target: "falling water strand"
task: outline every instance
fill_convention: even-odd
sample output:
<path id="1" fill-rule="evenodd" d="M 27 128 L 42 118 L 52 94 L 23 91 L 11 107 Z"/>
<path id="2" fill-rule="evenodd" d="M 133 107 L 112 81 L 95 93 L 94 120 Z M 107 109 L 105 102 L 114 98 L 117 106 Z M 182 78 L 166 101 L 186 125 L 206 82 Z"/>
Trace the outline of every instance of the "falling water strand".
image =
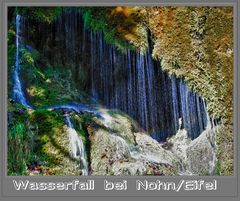
<path id="1" fill-rule="evenodd" d="M 203 102 L 204 110 L 207 115 L 206 116 L 206 121 L 205 119 L 207 126 L 208 129 L 211 128 L 211 121 L 210 117 L 207 112 L 208 109 L 207 106 L 206 100 L 203 100 Z"/>
<path id="2" fill-rule="evenodd" d="M 72 124 L 71 120 L 70 120 L 69 116 L 66 116 L 66 121 L 68 128 L 69 140 L 70 144 L 70 152 L 72 157 L 77 160 L 80 160 L 80 167 L 82 171 L 82 175 L 86 176 L 87 174 L 88 176 L 88 164 L 86 158 L 86 154 L 84 145 L 82 140 L 78 135 Z"/>
<path id="3" fill-rule="evenodd" d="M 22 88 L 22 85 L 20 77 L 20 61 L 19 57 L 20 57 L 19 51 L 20 47 L 20 27 L 21 17 L 22 16 L 18 15 L 16 17 L 16 50 L 15 63 L 15 67 L 13 75 L 13 79 L 14 84 L 13 89 L 13 98 L 18 102 L 23 105 L 27 107 L 31 107 L 27 102 L 27 101 Z"/>

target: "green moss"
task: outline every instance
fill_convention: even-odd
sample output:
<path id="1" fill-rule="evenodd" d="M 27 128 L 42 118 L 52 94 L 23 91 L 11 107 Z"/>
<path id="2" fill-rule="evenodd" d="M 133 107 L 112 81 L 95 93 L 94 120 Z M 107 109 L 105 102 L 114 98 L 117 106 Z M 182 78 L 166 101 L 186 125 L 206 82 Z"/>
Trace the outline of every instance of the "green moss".
<path id="1" fill-rule="evenodd" d="M 86 142 L 87 132 L 84 130 L 82 122 L 86 122 L 85 123 L 87 122 L 82 119 L 81 120 L 81 116 L 86 116 L 84 115 L 80 115 L 80 117 L 76 115 L 75 114 L 74 118 L 72 118 L 73 123 L 74 127 L 74 128 L 77 132 L 78 134 L 82 139 L 85 145 Z"/>
<path id="2" fill-rule="evenodd" d="M 34 140 L 35 130 L 34 126 L 32 126 L 28 119 L 29 117 L 29 111 L 24 107 L 19 104 L 13 104 L 9 103 L 8 106 L 8 162 L 8 175 L 26 175 L 27 173 L 26 165 L 29 163 L 34 156 Z"/>
<path id="3" fill-rule="evenodd" d="M 216 164 L 215 170 L 215 174 L 219 176 L 221 175 L 221 165 L 219 159 Z"/>
<path id="4" fill-rule="evenodd" d="M 36 110 L 31 114 L 30 119 L 33 123 L 38 124 L 39 134 L 43 135 L 42 134 L 52 133 L 50 132 L 56 127 L 63 126 L 64 122 L 63 121 L 62 115 L 58 112 L 45 110 Z"/>
<path id="5" fill-rule="evenodd" d="M 22 46 L 20 55 L 22 59 L 21 69 L 22 67 L 21 75 L 23 78 L 23 82 L 26 89 L 29 101 L 33 106 L 38 108 L 53 105 L 62 104 L 75 101 L 80 102 L 85 102 L 90 100 L 87 94 L 82 91 L 77 89 L 73 80 L 71 72 L 67 67 L 55 67 L 47 66 L 38 65 L 38 63 L 42 63 L 43 59 L 39 53 L 35 50 L 30 51 L 23 47 Z M 9 60 L 14 61 L 15 57 L 14 48 L 9 55 Z M 14 68 L 9 68 L 9 74 L 12 74 L 10 70 Z M 8 87 L 12 89 L 12 86 Z M 12 64 L 10 61 L 10 65 Z M 11 78 L 8 79 L 11 80 Z"/>
<path id="6" fill-rule="evenodd" d="M 77 167 L 78 161 L 71 157 L 69 149 L 69 137 L 67 132 L 67 128 L 64 122 L 64 119 L 61 112 L 56 111 L 40 110 L 36 110 L 32 112 L 29 119 L 32 125 L 36 125 L 37 129 L 35 138 L 37 146 L 35 148 L 35 153 L 39 161 L 48 161 L 48 171 L 50 175 L 79 175 L 81 171 Z"/>
<path id="7" fill-rule="evenodd" d="M 86 123 L 90 123 L 92 120 L 92 116 L 88 113 L 84 113 L 79 117 L 81 117 L 81 121 Z"/>
<path id="8" fill-rule="evenodd" d="M 216 139 L 218 147 L 217 154 L 218 161 L 217 166 L 217 174 L 223 176 L 228 176 L 233 175 L 234 171 L 234 163 L 233 165 L 234 154 L 233 149 L 234 151 L 233 145 L 234 147 L 233 127 L 231 126 L 221 125 L 217 130 L 217 139 Z"/>
<path id="9" fill-rule="evenodd" d="M 106 39 L 108 43 L 116 45 L 118 48 L 125 51 L 128 48 L 133 48 L 133 46 L 130 46 L 127 42 L 126 40 L 121 39 L 118 37 L 117 36 L 117 32 L 115 28 L 110 25 L 106 18 L 109 13 L 111 9 L 111 8 L 103 8 L 95 7 L 97 8 L 88 7 L 84 7 L 86 8 L 82 8 L 84 20 L 88 28 L 90 28 L 90 27 L 95 31 L 102 31 L 105 39 Z"/>
<path id="10" fill-rule="evenodd" d="M 40 137 L 40 141 L 43 143 L 47 143 L 49 140 L 49 136 L 45 134 L 46 135 L 43 135 Z"/>

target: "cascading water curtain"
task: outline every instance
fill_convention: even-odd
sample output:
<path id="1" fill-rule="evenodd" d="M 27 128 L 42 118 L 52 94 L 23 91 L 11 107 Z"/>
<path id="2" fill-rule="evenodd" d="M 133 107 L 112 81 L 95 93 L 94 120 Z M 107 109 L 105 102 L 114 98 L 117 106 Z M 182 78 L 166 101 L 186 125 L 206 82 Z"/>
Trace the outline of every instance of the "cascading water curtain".
<path id="1" fill-rule="evenodd" d="M 202 131 L 206 129 L 210 118 L 207 113 L 204 100 L 195 93 L 189 89 L 183 79 L 170 76 L 161 70 L 160 63 L 153 60 L 149 48 L 145 55 L 129 50 L 125 53 L 122 53 L 113 46 L 106 43 L 102 33 L 87 29 L 81 14 L 73 10 L 69 10 L 55 22 L 55 36 L 59 33 L 66 36 L 66 41 L 55 41 L 59 44 L 65 44 L 65 52 L 67 59 L 63 62 L 75 63 L 74 74 L 78 79 L 79 72 L 85 69 L 88 72 L 89 82 L 85 89 L 98 101 L 110 108 L 115 108 L 127 113 L 138 122 L 143 129 L 152 134 L 153 137 L 159 141 L 164 141 L 168 137 L 175 134 L 179 128 L 179 118 L 182 122 L 182 127 L 188 131 L 188 136 L 193 139 L 199 136 Z"/>

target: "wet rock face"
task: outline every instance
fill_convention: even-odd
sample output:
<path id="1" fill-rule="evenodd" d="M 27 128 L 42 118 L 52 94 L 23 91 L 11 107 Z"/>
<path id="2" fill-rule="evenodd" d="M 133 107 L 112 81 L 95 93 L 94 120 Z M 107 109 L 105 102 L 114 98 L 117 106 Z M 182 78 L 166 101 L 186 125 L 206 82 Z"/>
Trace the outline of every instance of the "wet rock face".
<path id="1" fill-rule="evenodd" d="M 169 140 L 173 145 L 171 149 L 172 153 L 180 159 L 181 163 L 181 167 L 180 174 L 185 174 L 208 175 L 213 175 L 215 170 L 216 160 L 216 149 L 217 151 L 216 142 L 216 131 L 217 127 L 211 129 L 207 129 L 197 138 L 192 141 L 187 136 L 187 132 L 184 130 L 179 130 L 177 134 Z"/>
<path id="2" fill-rule="evenodd" d="M 140 132 L 134 132 L 132 129 L 132 124 L 129 118 L 115 114 L 111 116 L 111 121 L 106 125 L 109 127 L 103 127 L 96 129 L 88 128 L 92 133 L 90 137 L 91 143 L 91 169 L 93 175 L 176 175 L 179 165 L 178 159 L 170 151 L 163 149 L 159 143 L 144 133 Z"/>
<path id="3" fill-rule="evenodd" d="M 176 135 L 175 135 L 163 143 L 159 143 L 155 140 L 145 133 L 132 128 L 132 123 L 129 118 L 118 113 L 110 113 L 106 111 L 101 111 L 107 118 L 99 120 L 99 118 L 97 123 L 104 126 L 97 128 L 91 129 L 91 133 L 90 137 L 91 143 L 91 169 L 93 175 L 210 175 L 214 174 L 216 161 L 216 141 L 215 137 L 217 127 L 213 128 L 208 128 L 197 138 L 193 140 L 189 139 L 186 129 L 179 129 Z"/>
<path id="4" fill-rule="evenodd" d="M 214 173 L 216 161 L 216 143 L 215 134 L 214 130 L 206 130 L 196 139 L 191 142 L 186 151 L 187 155 L 187 160 L 190 170 L 195 173 L 202 175 L 210 174 L 211 175 Z"/>
<path id="5" fill-rule="evenodd" d="M 168 143 L 172 145 L 171 148 L 170 148 L 173 153 L 181 160 L 183 165 L 185 166 L 185 164 L 184 164 L 187 159 L 187 149 L 191 141 L 188 137 L 187 134 L 187 132 L 184 128 L 183 130 L 179 130 L 176 135 L 170 138 L 167 142 Z M 163 143 L 163 147 L 165 147 L 164 145 Z"/>

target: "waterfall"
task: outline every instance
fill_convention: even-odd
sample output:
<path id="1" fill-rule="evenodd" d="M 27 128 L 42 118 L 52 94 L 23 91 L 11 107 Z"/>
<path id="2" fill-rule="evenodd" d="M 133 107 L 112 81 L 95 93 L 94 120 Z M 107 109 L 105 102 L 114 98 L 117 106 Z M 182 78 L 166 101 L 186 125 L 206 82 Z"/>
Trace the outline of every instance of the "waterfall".
<path id="1" fill-rule="evenodd" d="M 195 139 L 206 129 L 208 125 L 213 126 L 214 121 L 209 124 L 211 119 L 208 114 L 206 102 L 193 91 L 189 89 L 183 78 L 177 78 L 173 75 L 169 76 L 167 73 L 162 71 L 160 62 L 152 59 L 150 48 L 144 55 L 139 52 L 127 50 L 125 54 L 112 45 L 106 43 L 102 32 L 97 32 L 86 28 L 86 24 L 83 19 L 80 13 L 73 9 L 69 9 L 66 13 L 57 20 L 54 25 L 56 31 L 55 35 L 61 34 L 66 37 L 64 41 L 59 35 L 56 39 L 52 38 L 51 40 L 55 40 L 55 44 L 60 47 L 65 44 L 62 58 L 62 62 L 66 62 L 76 64 L 72 70 L 75 77 L 80 83 L 83 79 L 79 76 L 84 71 L 88 77 L 87 82 L 83 84 L 78 84 L 86 91 L 96 100 L 109 108 L 118 109 L 126 113 L 139 123 L 142 128 L 151 134 L 152 137 L 159 141 L 165 141 L 167 137 L 175 135 L 179 127 L 179 118 L 182 122 L 182 128 L 186 129 L 190 138 Z M 50 57 L 54 60 L 54 54 Z M 63 55 L 68 55 L 67 59 Z"/>
<path id="2" fill-rule="evenodd" d="M 91 37 L 90 46 L 97 48 L 95 54 L 91 54 L 91 85 L 89 89 L 89 93 L 98 98 L 105 105 L 110 108 L 117 108 L 128 114 L 134 119 L 138 121 L 141 126 L 148 132 L 153 133 L 152 136 L 159 141 L 164 141 L 167 137 L 175 134 L 178 129 L 179 117 L 183 122 L 183 126 L 188 132 L 189 137 L 193 139 L 197 137 L 206 128 L 208 120 L 204 120 L 208 117 L 207 110 L 203 110 L 205 103 L 198 95 L 189 89 L 183 79 L 168 75 L 160 69 L 160 63 L 153 61 L 149 50 L 145 55 L 128 50 L 126 54 L 123 54 L 114 47 L 106 43 L 102 38 L 102 33 L 95 33 L 96 37 Z"/>
<path id="3" fill-rule="evenodd" d="M 88 176 L 88 165 L 85 152 L 85 148 L 82 140 L 78 135 L 72 124 L 71 120 L 70 120 L 69 116 L 66 116 L 66 122 L 68 127 L 69 141 L 70 142 L 69 144 L 70 152 L 73 158 L 77 160 L 80 160 L 81 164 L 80 167 L 82 171 L 82 175 L 86 176 L 87 174 Z"/>
<path id="4" fill-rule="evenodd" d="M 15 64 L 15 68 L 13 74 L 13 80 L 14 84 L 13 89 L 13 97 L 16 101 L 25 106 L 31 108 L 31 107 L 28 103 L 25 96 L 24 92 L 22 88 L 22 85 L 20 77 L 20 57 L 19 53 L 20 43 L 20 27 L 21 17 L 20 15 L 16 15 L 16 49 Z"/>
<path id="5" fill-rule="evenodd" d="M 153 61 L 150 49 L 144 54 L 129 50 L 124 53 L 116 49 L 115 46 L 106 43 L 102 32 L 95 32 L 91 29 L 87 29 L 81 15 L 76 12 L 66 12 L 63 16 L 59 17 L 53 26 L 56 33 L 51 36 L 51 41 L 64 50 L 62 57 L 57 54 L 62 63 L 71 64 L 71 69 L 76 80 L 81 80 L 81 73 L 86 70 L 87 84 L 80 86 L 98 101 L 109 108 L 118 109 L 126 113 L 139 123 L 142 128 L 151 134 L 152 137 L 158 141 L 164 141 L 170 136 L 175 135 L 180 128 L 185 128 L 189 137 L 193 139 L 197 138 L 204 130 L 209 130 L 217 124 L 216 120 L 209 116 L 207 102 L 187 86 L 185 80 L 172 75 L 170 76 L 161 70 L 161 65 L 159 61 Z M 69 149 L 72 158 L 79 162 L 79 167 L 82 171 L 82 175 L 88 175 L 89 171 L 85 147 L 81 138 L 76 131 L 69 116 L 65 117 L 69 139 Z M 16 101 L 27 107 L 31 107 L 28 103 L 24 93 L 20 77 L 20 26 L 21 18 L 18 14 L 16 17 L 16 58 L 15 67 L 13 75 L 14 80 L 13 95 Z M 134 145 L 131 146 L 124 138 L 113 133 L 110 136 L 111 142 L 115 143 L 117 150 L 123 150 L 123 154 L 127 155 L 136 160 L 151 161 L 155 163 L 159 163 L 159 158 L 157 154 L 147 153 L 141 154 L 138 148 Z M 86 112 L 103 119 L 104 126 L 111 128 L 112 116 L 106 112 L 102 112 L 96 107 L 79 103 L 70 103 L 46 108 L 48 109 L 57 109 L 67 111 L 74 111 L 78 113 Z M 54 61 L 55 56 L 50 55 Z M 62 35 L 53 38 L 60 33 Z M 54 54 L 53 50 L 50 54 Z"/>

